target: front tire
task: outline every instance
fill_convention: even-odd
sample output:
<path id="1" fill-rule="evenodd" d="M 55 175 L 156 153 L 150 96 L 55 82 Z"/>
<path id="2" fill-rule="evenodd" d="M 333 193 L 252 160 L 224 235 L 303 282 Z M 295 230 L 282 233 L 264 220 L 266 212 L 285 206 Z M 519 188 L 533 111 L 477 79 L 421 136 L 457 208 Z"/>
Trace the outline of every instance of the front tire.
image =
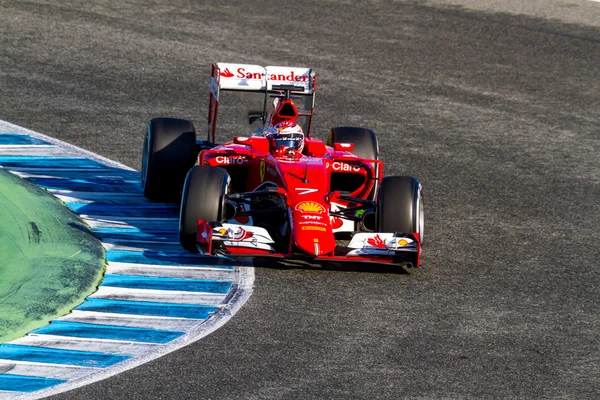
<path id="1" fill-rule="evenodd" d="M 204 220 L 210 222 L 220 221 L 224 218 L 225 204 L 225 200 L 224 195 L 228 193 L 230 179 L 226 170 L 222 168 L 206 166 L 194 166 L 188 173 L 185 179 L 180 209 L 179 234 L 181 245 L 187 250 L 191 252 L 198 252 L 196 245 L 198 228 L 198 220 Z"/>
<path id="2" fill-rule="evenodd" d="M 144 196 L 150 200 L 171 201 L 179 201 L 181 192 L 186 174 L 195 163 L 197 155 L 195 130 L 192 122 L 184 119 L 168 118 L 155 118 L 149 122 L 144 143 L 141 173 L 141 183 Z"/>
<path id="3" fill-rule="evenodd" d="M 377 201 L 377 210 L 376 214 L 377 226 L 379 232 L 419 233 L 421 243 L 423 243 L 424 233 L 424 215 L 422 191 L 419 181 L 415 177 L 401 176 L 391 176 L 383 179 L 378 192 Z"/>

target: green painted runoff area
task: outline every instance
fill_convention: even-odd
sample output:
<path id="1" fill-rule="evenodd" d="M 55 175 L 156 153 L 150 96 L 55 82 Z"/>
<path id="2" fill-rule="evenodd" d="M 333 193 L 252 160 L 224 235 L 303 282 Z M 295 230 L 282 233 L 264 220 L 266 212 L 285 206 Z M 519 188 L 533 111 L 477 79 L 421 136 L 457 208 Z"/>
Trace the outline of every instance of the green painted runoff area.
<path id="1" fill-rule="evenodd" d="M 105 265 L 105 253 L 101 243 L 79 216 L 66 207 L 61 201 L 43 189 L 0 168 L 0 343 L 19 338 L 32 330 L 45 325 L 52 319 L 67 314 L 90 294 L 94 292 L 102 277 Z"/>

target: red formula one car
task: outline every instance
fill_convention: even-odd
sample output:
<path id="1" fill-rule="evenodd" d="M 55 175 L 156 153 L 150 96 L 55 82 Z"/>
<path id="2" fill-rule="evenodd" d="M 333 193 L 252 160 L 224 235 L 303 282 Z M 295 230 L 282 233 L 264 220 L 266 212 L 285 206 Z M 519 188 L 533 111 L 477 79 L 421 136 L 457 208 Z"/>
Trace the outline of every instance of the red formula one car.
<path id="1" fill-rule="evenodd" d="M 378 158 L 378 140 L 371 130 L 355 127 L 338 127 L 331 129 L 327 143 L 311 137 L 311 125 L 314 109 L 316 75 L 311 69 L 294 67 L 263 67 L 255 65 L 219 63 L 212 66 L 207 140 L 197 140 L 193 124 L 187 120 L 171 118 L 156 118 L 149 123 L 144 145 L 142 169 L 142 185 L 144 194 L 148 199 L 181 201 L 179 234 L 182 246 L 189 251 L 212 255 L 243 256 L 268 256 L 343 261 L 377 262 L 419 266 L 424 222 L 422 190 L 417 178 L 403 176 L 383 177 L 383 164 Z M 222 91 L 244 91 L 260 93 L 263 110 L 248 112 L 250 124 L 261 125 L 251 133 L 222 144 L 215 143 L 217 113 Z"/>

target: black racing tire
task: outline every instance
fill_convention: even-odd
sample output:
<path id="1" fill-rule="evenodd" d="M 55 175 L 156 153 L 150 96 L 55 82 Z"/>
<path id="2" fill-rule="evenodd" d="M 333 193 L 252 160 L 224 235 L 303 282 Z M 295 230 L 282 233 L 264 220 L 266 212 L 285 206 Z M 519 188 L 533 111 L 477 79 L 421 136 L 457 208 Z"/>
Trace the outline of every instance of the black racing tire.
<path id="1" fill-rule="evenodd" d="M 180 243 L 187 250 L 191 252 L 198 252 L 196 245 L 198 228 L 197 225 L 198 220 L 205 220 L 209 222 L 222 221 L 225 210 L 225 200 L 224 195 L 228 193 L 230 179 L 226 170 L 218 167 L 204 166 L 194 166 L 188 173 L 185 179 L 180 207 L 179 230 Z"/>
<path id="2" fill-rule="evenodd" d="M 424 233 L 424 215 L 422 191 L 420 183 L 416 178 L 407 176 L 391 176 L 383 179 L 379 188 L 377 198 L 377 210 L 376 214 L 377 228 L 377 232 L 382 232 L 419 233 L 421 243 L 423 243 Z"/>
<path id="3" fill-rule="evenodd" d="M 147 128 L 147 133 L 144 141 L 141 174 L 141 183 L 144 196 L 149 199 L 153 200 L 178 202 L 181 197 L 181 192 L 186 175 L 190 168 L 195 164 L 197 156 L 196 133 L 192 122 L 184 119 L 170 118 L 155 118 L 150 121 Z"/>
<path id="4" fill-rule="evenodd" d="M 331 129 L 327 144 L 332 147 L 334 143 L 350 143 L 354 144 L 354 149 L 353 154 L 364 159 L 374 160 L 378 160 L 379 150 L 377 138 L 373 131 L 365 128 L 355 127 L 336 127 Z"/>

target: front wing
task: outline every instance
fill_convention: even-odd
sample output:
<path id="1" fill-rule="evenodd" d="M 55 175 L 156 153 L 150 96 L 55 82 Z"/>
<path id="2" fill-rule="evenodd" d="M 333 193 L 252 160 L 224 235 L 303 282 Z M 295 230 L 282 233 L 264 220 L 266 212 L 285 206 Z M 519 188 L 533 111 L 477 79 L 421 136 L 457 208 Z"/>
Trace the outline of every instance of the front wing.
<path id="1" fill-rule="evenodd" d="M 266 229 L 254 226 L 224 223 L 220 224 L 211 224 L 201 219 L 198 223 L 197 248 L 200 254 L 254 257 L 275 257 L 300 258 L 329 261 L 341 261 L 387 263 L 420 267 L 421 244 L 418 233 L 356 233 L 346 247 L 338 246 L 333 255 L 315 257 L 305 253 L 287 253 L 277 252 L 275 248 L 275 242 Z"/>

